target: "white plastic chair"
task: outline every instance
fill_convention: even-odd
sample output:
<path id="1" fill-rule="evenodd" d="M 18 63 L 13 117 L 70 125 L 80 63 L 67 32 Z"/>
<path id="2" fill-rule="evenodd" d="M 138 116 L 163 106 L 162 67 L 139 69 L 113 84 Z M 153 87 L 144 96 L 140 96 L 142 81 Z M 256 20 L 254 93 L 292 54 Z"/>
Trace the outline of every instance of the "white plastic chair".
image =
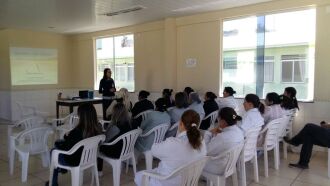
<path id="1" fill-rule="evenodd" d="M 177 135 L 178 131 L 178 127 L 180 122 L 179 120 L 178 122 L 174 123 L 168 130 L 165 135 L 166 139 L 168 137 L 172 137 Z"/>
<path id="2" fill-rule="evenodd" d="M 53 119 L 52 121 L 52 125 L 54 129 L 55 129 L 57 134 L 58 134 L 60 139 L 62 139 L 65 133 L 69 132 L 70 131 L 77 125 L 79 121 L 79 117 L 77 116 L 75 112 L 72 113 L 68 115 L 63 118 Z"/>
<path id="3" fill-rule="evenodd" d="M 246 135 L 244 146 L 240 157 L 239 166 L 239 170 L 241 174 L 242 186 L 246 186 L 246 173 L 245 162 L 247 162 L 251 160 L 253 160 L 254 176 L 254 180 L 255 182 L 259 182 L 258 163 L 257 158 L 257 154 L 256 150 L 257 146 L 257 141 L 259 133 L 261 129 L 261 127 L 257 127 L 257 128 L 249 130 Z"/>
<path id="4" fill-rule="evenodd" d="M 162 142 L 163 141 L 167 130 L 168 130 L 169 126 L 169 124 L 163 123 L 165 124 L 161 124 L 156 127 L 155 127 L 147 132 L 148 133 L 142 134 L 141 133 L 140 137 L 146 137 L 152 134 L 154 134 L 154 137 L 153 144 Z M 147 171 L 152 169 L 152 165 L 153 157 L 151 151 L 152 150 L 148 150 L 148 151 L 143 152 L 145 156 L 146 164 Z"/>
<path id="5" fill-rule="evenodd" d="M 266 126 L 259 134 L 259 135 L 263 135 L 263 133 L 266 133 L 262 147 L 258 147 L 258 150 L 263 150 L 264 154 L 264 165 L 265 177 L 268 177 L 268 151 L 273 150 L 274 150 L 274 166 L 277 171 L 279 168 L 279 146 L 278 142 L 279 132 L 278 132 L 282 124 L 283 118 L 278 118 L 280 119 L 276 119 L 269 122 Z"/>
<path id="6" fill-rule="evenodd" d="M 245 143 L 241 143 L 222 153 L 218 156 L 214 157 L 209 158 L 213 161 L 215 160 L 216 161 L 223 158 L 228 158 L 228 161 L 225 167 L 224 174 L 222 175 L 213 174 L 205 171 L 202 172 L 202 174 L 207 180 L 207 185 L 213 186 L 214 183 L 217 186 L 225 186 L 226 184 L 226 178 L 232 175 L 233 185 L 236 186 L 238 185 L 237 178 L 236 165 L 243 147 Z"/>
<path id="7" fill-rule="evenodd" d="M 284 159 L 287 159 L 287 143 L 285 143 L 283 139 L 286 135 L 286 129 L 289 124 L 289 123 L 292 118 L 292 116 L 290 115 L 285 115 L 284 117 L 283 115 L 282 123 L 278 131 L 278 143 L 279 145 L 281 141 L 283 145 L 283 155 Z M 280 165 L 280 160 L 279 163 Z"/>
<path id="8" fill-rule="evenodd" d="M 206 120 L 210 118 L 210 125 L 209 129 L 215 128 L 215 124 L 218 114 L 219 111 L 217 110 L 209 114 L 205 117 L 204 118 L 203 120 Z"/>
<path id="9" fill-rule="evenodd" d="M 10 152 L 9 163 L 9 171 L 11 175 L 13 174 L 15 158 L 15 152 L 16 150 L 18 154 L 21 159 L 22 163 L 22 182 L 26 182 L 27 180 L 28 165 L 29 159 L 29 155 L 35 155 L 40 154 L 42 158 L 42 163 L 45 168 L 49 165 L 49 158 L 48 139 L 49 135 L 53 132 L 52 128 L 48 127 L 36 127 L 38 128 L 34 128 L 27 130 L 26 130 L 20 133 L 16 136 L 14 138 L 15 140 L 13 148 Z"/>
<path id="10" fill-rule="evenodd" d="M 136 163 L 134 153 L 134 148 L 137 138 L 141 135 L 142 131 L 141 129 L 136 129 L 119 136 L 117 139 L 110 143 L 103 143 L 102 146 L 110 146 L 115 144 L 122 140 L 123 142 L 122 150 L 119 158 L 115 159 L 108 157 L 101 152 L 100 151 L 98 157 L 109 163 L 112 166 L 113 170 L 113 178 L 114 186 L 119 186 L 120 184 L 121 164 L 122 162 L 128 160 L 132 159 L 131 160 L 133 164 L 133 170 L 135 175 L 136 171 Z M 126 173 L 128 169 L 128 162 L 126 165 Z"/>
<path id="11" fill-rule="evenodd" d="M 13 129 L 16 130 L 14 129 L 21 131 L 25 130 L 42 126 L 43 123 L 42 122 L 38 116 L 33 116 L 16 122 L 12 125 L 8 125 L 7 131 L 8 147 L 8 157 L 10 157 L 10 151 L 13 149 L 15 141 L 15 137 L 16 137 L 18 133 L 13 133 Z"/>
<path id="12" fill-rule="evenodd" d="M 140 121 L 144 121 L 146 118 L 148 113 L 152 112 L 154 110 L 148 110 L 144 111 L 136 115 L 133 119 L 137 119 L 137 118 L 141 117 L 142 120 Z"/>
<path id="13" fill-rule="evenodd" d="M 50 114 L 47 112 L 43 112 L 36 109 L 38 108 L 31 106 L 23 105 L 23 104 L 19 102 L 15 102 L 18 108 L 19 113 L 20 115 L 19 114 L 19 119 L 22 119 L 34 116 L 39 116 L 44 121 L 45 121 L 45 117 L 46 117 Z"/>
<path id="14" fill-rule="evenodd" d="M 56 149 L 52 151 L 51 160 L 50 172 L 50 176 L 49 180 L 51 184 L 53 177 L 53 172 L 55 168 L 60 168 L 68 170 L 72 171 L 71 172 L 71 186 L 78 186 L 82 184 L 83 180 L 83 172 L 84 170 L 92 167 L 92 185 L 95 177 L 96 183 L 97 186 L 99 186 L 98 172 L 97 167 L 97 160 L 98 146 L 101 142 L 105 140 L 105 136 L 103 135 L 99 135 L 93 137 L 87 138 L 81 141 L 76 144 L 68 151 L 58 150 Z M 78 166 L 69 166 L 60 164 L 59 159 L 59 155 L 71 155 L 81 148 L 82 146 L 83 150 L 81 155 L 80 162 Z"/>
<path id="15" fill-rule="evenodd" d="M 296 109 L 291 109 L 288 115 L 292 116 L 291 117 L 291 118 L 288 124 L 286 129 L 286 133 L 290 139 L 293 137 L 293 121 L 297 111 Z"/>
<path id="16" fill-rule="evenodd" d="M 161 180 L 166 180 L 179 176 L 180 178 L 180 183 L 176 184 L 179 186 L 197 186 L 198 184 L 199 178 L 207 160 L 210 158 L 208 157 L 204 157 L 202 158 L 192 162 L 190 162 L 182 166 L 181 166 L 168 175 L 162 175 L 151 170 L 152 171 L 143 171 L 142 185 L 144 186 L 148 186 L 149 184 L 149 179 L 151 178 Z"/>

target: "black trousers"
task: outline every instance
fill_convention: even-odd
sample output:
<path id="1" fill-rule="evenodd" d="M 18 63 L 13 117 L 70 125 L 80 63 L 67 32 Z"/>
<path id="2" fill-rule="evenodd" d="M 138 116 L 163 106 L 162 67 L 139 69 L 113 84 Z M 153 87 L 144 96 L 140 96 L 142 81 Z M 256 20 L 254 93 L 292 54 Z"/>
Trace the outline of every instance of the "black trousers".
<path id="1" fill-rule="evenodd" d="M 297 146 L 301 144 L 302 144 L 302 148 L 300 154 L 300 159 L 298 163 L 302 165 L 308 165 L 312 154 L 313 145 L 316 145 L 324 147 L 330 147 L 330 129 L 323 128 L 319 126 L 314 124 L 309 123 L 304 126 L 304 127 L 298 134 L 291 139 L 292 143 Z"/>

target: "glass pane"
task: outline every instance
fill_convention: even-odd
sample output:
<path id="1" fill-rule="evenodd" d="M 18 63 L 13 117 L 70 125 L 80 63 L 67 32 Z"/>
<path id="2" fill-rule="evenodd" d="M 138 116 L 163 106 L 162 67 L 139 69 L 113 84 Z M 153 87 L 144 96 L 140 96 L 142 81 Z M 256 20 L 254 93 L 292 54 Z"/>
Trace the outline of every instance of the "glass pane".
<path id="1" fill-rule="evenodd" d="M 292 81 L 293 63 L 291 62 L 283 62 L 282 67 L 282 82 L 292 82 Z"/>
<path id="2" fill-rule="evenodd" d="M 126 88 L 130 91 L 134 91 L 134 75 L 130 78 L 128 78 L 128 66 L 134 67 L 134 43 L 134 39 L 133 35 L 125 35 L 121 36 L 116 36 L 115 39 L 115 62 L 116 66 L 115 77 L 116 88 L 118 89 L 122 88 Z"/>
<path id="3" fill-rule="evenodd" d="M 255 67 L 256 43 L 257 45 L 256 39 L 257 35 L 256 31 L 257 27 L 257 17 L 248 17 L 248 18 L 226 21 L 223 24 L 223 62 L 222 87 L 231 86 L 236 90 L 238 97 L 243 97 L 247 94 L 256 91 L 255 72 Z"/>
<path id="4" fill-rule="evenodd" d="M 304 82 L 304 65 L 305 65 L 303 61 L 295 61 L 294 66 L 294 82 Z"/>

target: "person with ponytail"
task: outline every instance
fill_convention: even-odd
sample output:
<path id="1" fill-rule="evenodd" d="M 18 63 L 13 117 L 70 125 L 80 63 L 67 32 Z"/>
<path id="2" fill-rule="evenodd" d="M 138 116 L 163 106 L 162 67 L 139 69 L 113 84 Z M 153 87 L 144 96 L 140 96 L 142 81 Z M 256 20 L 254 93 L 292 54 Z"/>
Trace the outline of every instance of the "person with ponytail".
<path id="1" fill-rule="evenodd" d="M 234 109 L 230 107 L 225 107 L 220 110 L 218 115 L 219 127 L 213 129 L 209 131 L 205 131 L 204 138 L 207 148 L 207 155 L 210 156 L 215 157 L 228 150 L 232 147 L 241 143 L 244 141 L 244 133 L 236 124 L 238 120 L 239 122 L 242 118 L 238 116 Z M 227 156 L 220 159 L 207 162 L 207 163 L 204 169 L 207 172 L 214 174 L 221 175 L 224 173 L 226 165 L 229 157 Z"/>
<path id="2" fill-rule="evenodd" d="M 220 110 L 225 107 L 230 107 L 234 109 L 234 110 L 238 110 L 238 106 L 234 97 L 234 94 L 236 94 L 236 91 L 231 87 L 225 87 L 223 91 L 223 98 L 219 98 L 215 101 L 218 103 L 219 110 Z"/>
<path id="3" fill-rule="evenodd" d="M 293 87 L 286 87 L 284 91 L 283 96 L 282 94 L 280 98 L 281 100 L 281 105 L 284 110 L 298 109 L 299 110 L 298 102 L 296 96 L 297 92 L 295 88 Z"/>
<path id="4" fill-rule="evenodd" d="M 183 165 L 206 156 L 206 146 L 198 128 L 198 124 L 200 121 L 199 114 L 192 110 L 186 110 L 182 115 L 178 129 L 179 133 L 176 137 L 169 137 L 164 141 L 160 143 L 153 145 L 151 149 L 152 155 L 160 160 L 158 167 L 152 170 L 162 175 L 168 175 L 174 171 L 174 170 Z M 180 178 L 181 177 L 177 176 L 167 180 L 163 180 L 149 179 L 149 186 L 176 186 L 180 184 Z M 136 174 L 135 179 L 136 185 L 141 186 L 142 184 L 142 170 Z"/>
<path id="5" fill-rule="evenodd" d="M 280 97 L 277 93 L 273 92 L 271 92 L 267 94 L 265 100 L 265 105 L 266 105 L 264 114 L 263 115 L 265 123 L 266 124 L 272 120 L 276 119 L 281 118 L 284 114 L 283 110 L 280 105 Z"/>
<path id="6" fill-rule="evenodd" d="M 264 119 L 262 116 L 262 115 L 264 112 L 264 106 L 260 101 L 259 97 L 257 95 L 253 94 L 247 94 L 245 97 L 243 105 L 246 112 L 243 116 L 242 119 L 242 121 L 238 123 L 239 127 L 246 133 L 247 131 L 256 127 L 260 127 L 264 125 Z"/>

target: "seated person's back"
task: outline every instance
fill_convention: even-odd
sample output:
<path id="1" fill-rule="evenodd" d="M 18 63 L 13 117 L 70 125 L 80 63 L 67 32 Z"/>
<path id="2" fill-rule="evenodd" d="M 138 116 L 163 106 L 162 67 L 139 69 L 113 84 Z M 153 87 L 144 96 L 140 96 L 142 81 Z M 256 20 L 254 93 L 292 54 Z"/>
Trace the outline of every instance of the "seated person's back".
<path id="1" fill-rule="evenodd" d="M 205 113 L 205 117 L 207 117 L 213 112 L 218 110 L 218 105 L 215 100 L 216 99 L 216 95 L 212 92 L 207 92 L 205 95 L 205 100 L 203 106 Z M 206 119 L 204 118 L 201 123 L 200 128 L 200 129 L 205 130 L 207 130 L 210 126 L 210 118 Z"/>
<path id="2" fill-rule="evenodd" d="M 135 103 L 131 111 L 132 115 L 133 118 L 139 114 L 145 111 L 150 110 L 154 110 L 154 106 L 152 102 L 147 99 L 147 97 L 151 94 L 148 92 L 143 90 L 139 92 L 139 98 L 138 96 L 139 101 Z M 138 117 L 140 118 L 136 118 L 134 123 L 138 126 L 141 124 L 142 118 Z"/>
<path id="3" fill-rule="evenodd" d="M 205 112 L 203 106 L 203 104 L 200 99 L 198 93 L 194 92 L 191 92 L 189 95 L 189 102 L 190 104 L 188 108 L 196 111 L 199 115 L 201 119 L 202 120 L 203 120 L 205 116 Z"/>

